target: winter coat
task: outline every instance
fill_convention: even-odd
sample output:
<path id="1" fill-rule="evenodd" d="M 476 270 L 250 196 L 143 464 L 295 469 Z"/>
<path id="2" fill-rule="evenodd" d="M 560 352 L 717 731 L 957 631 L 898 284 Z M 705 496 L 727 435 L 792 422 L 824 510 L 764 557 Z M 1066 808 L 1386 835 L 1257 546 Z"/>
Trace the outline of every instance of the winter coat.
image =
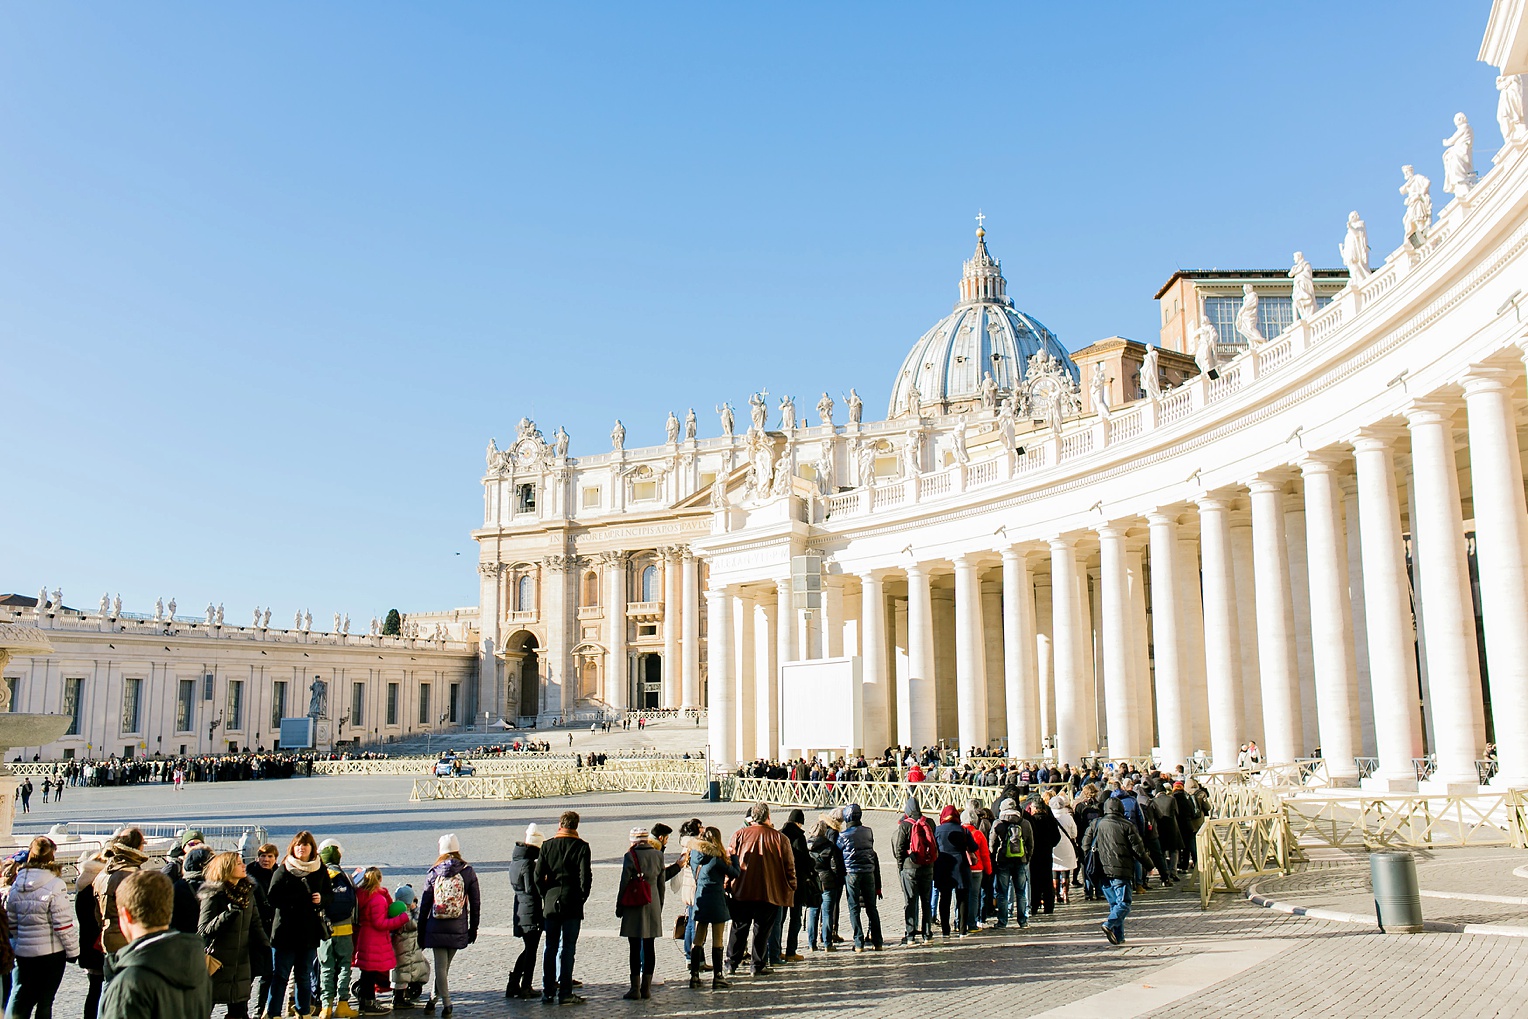
<path id="1" fill-rule="evenodd" d="M 77 901 L 81 894 L 82 881 L 92 886 L 88 897 L 96 906 L 103 963 L 105 956 L 125 946 L 128 940 L 120 928 L 116 906 L 116 890 L 126 877 L 141 867 L 146 857 L 141 851 L 112 841 L 102 851 L 103 860 L 93 866 L 89 864 L 83 869 L 77 884 Z M 103 870 L 107 877 L 98 879 Z M 88 870 L 89 882 L 85 881 Z"/>
<path id="2" fill-rule="evenodd" d="M 893 842 L 893 855 L 900 871 L 916 874 L 923 870 L 927 870 L 931 876 L 933 864 L 921 865 L 911 857 L 911 839 L 915 825 L 926 826 L 930 840 L 934 840 L 934 826 L 922 813 L 916 799 L 910 796 L 905 806 L 903 817 L 899 819 Z"/>
<path id="3" fill-rule="evenodd" d="M 861 811 L 858 805 L 852 805 L 846 809 L 847 816 L 845 828 L 838 838 L 839 847 L 842 854 L 846 873 L 869 873 L 875 868 L 872 859 L 874 847 L 874 833 L 861 823 Z"/>
<path id="4" fill-rule="evenodd" d="M 79 929 L 76 924 L 66 885 L 58 875 L 45 868 L 22 867 L 5 895 L 5 908 L 13 933 L 14 952 L 17 957 L 32 958 L 61 952 L 71 961 L 79 956 Z"/>
<path id="5" fill-rule="evenodd" d="M 1078 867 L 1078 860 L 1075 841 L 1077 834 L 1076 822 L 1069 807 L 1061 807 L 1052 811 L 1061 836 L 1053 850 L 1052 870 L 1056 872 L 1070 872 Z"/>
<path id="6" fill-rule="evenodd" d="M 1157 816 L 1158 838 L 1162 849 L 1167 852 L 1175 852 L 1183 848 L 1182 837 L 1176 821 L 1178 806 L 1170 791 L 1164 790 L 1157 793 L 1151 802 Z"/>
<path id="7" fill-rule="evenodd" d="M 1139 800 L 1135 793 L 1118 790 L 1113 793 L 1111 798 L 1119 801 L 1123 810 L 1123 815 L 1137 830 L 1144 838 L 1146 827 Z"/>
<path id="8" fill-rule="evenodd" d="M 257 864 L 250 864 L 247 868 L 248 876 L 258 889 L 259 895 L 257 902 L 259 906 L 259 911 L 267 933 L 271 931 L 274 920 L 274 910 L 269 901 L 270 885 L 275 873 L 275 868 L 268 869 L 261 867 Z"/>
<path id="9" fill-rule="evenodd" d="M 543 920 L 541 898 L 535 887 L 534 876 L 536 861 L 539 854 L 539 847 L 517 842 L 512 851 L 509 869 L 509 880 L 514 893 L 514 903 L 512 927 L 514 936 L 521 937 L 540 932 Z"/>
<path id="10" fill-rule="evenodd" d="M 964 828 L 971 837 L 975 847 L 968 860 L 972 873 L 984 875 L 993 873 L 991 858 L 987 839 L 978 826 L 965 823 Z"/>
<path id="11" fill-rule="evenodd" d="M 391 938 L 396 964 L 393 970 L 392 980 L 395 987 L 428 983 L 430 976 L 430 966 L 418 944 L 418 924 L 412 911 L 407 911 L 402 915 L 407 918 L 404 924 L 392 932 Z"/>
<path id="12" fill-rule="evenodd" d="M 1147 867 L 1152 865 L 1143 840 L 1134 826 L 1125 818 L 1123 805 L 1116 799 L 1111 799 L 1104 804 L 1104 816 L 1084 833 L 1082 848 L 1085 856 L 1095 848 L 1107 878 L 1133 881 L 1135 874 L 1134 865 L 1137 860 Z"/>
<path id="13" fill-rule="evenodd" d="M 420 900 L 418 918 L 419 932 L 418 939 L 421 947 L 462 949 L 475 942 L 481 917 L 481 904 L 478 880 L 472 866 L 457 858 L 449 858 L 433 866 L 428 875 L 424 892 Z M 465 888 L 467 903 L 461 915 L 454 918 L 433 917 L 435 886 L 437 880 L 456 874 L 461 874 Z"/>
<path id="14" fill-rule="evenodd" d="M 252 964 L 253 952 L 270 952 L 263 924 L 259 918 L 256 887 L 247 879 L 234 886 L 221 882 L 204 882 L 199 891 L 199 919 L 196 932 L 206 944 L 208 952 L 222 965 L 212 977 L 212 1001 L 218 1005 L 248 1002 L 255 970 Z"/>
<path id="15" fill-rule="evenodd" d="M 75 883 L 74 912 L 78 926 L 81 950 L 78 962 L 81 968 L 94 975 L 99 975 L 105 958 L 100 941 L 102 932 L 101 915 L 92 882 L 104 867 L 104 862 L 97 857 L 83 863 Z M 0 959 L 0 971 L 9 972 L 14 959 L 9 962 Z M 10 938 L 7 930 L 3 946 L 8 952 L 10 948 Z"/>
<path id="16" fill-rule="evenodd" d="M 941 822 L 935 829 L 935 840 L 940 853 L 934 865 L 934 885 L 941 890 L 964 889 L 970 885 L 970 871 L 968 853 L 976 852 L 976 844 L 964 827 L 960 824 L 952 807 L 946 807 L 941 816 Z"/>
<path id="17" fill-rule="evenodd" d="M 1203 823 L 1203 817 L 1194 799 L 1181 788 L 1172 793 L 1176 811 L 1175 818 L 1177 822 L 1180 837 L 1186 845 L 1193 840 Z"/>
<path id="18" fill-rule="evenodd" d="M 407 912 L 389 916 L 389 909 L 393 900 L 387 889 L 380 887 L 368 892 L 357 890 L 357 921 L 354 928 L 354 948 L 352 960 L 354 966 L 362 971 L 390 972 L 397 963 L 391 934 L 410 922 Z"/>
<path id="19" fill-rule="evenodd" d="M 1044 804 L 1032 799 L 1031 804 L 1038 804 L 1033 812 L 1028 815 L 1035 838 L 1035 847 L 1031 854 L 1031 872 L 1032 880 L 1049 882 L 1051 879 L 1054 848 L 1062 838 L 1061 830 L 1053 814 Z"/>
<path id="20" fill-rule="evenodd" d="M 735 900 L 764 903 L 784 907 L 792 905 L 797 884 L 793 854 L 789 843 L 781 833 L 766 823 L 752 823 L 738 830 L 732 839 L 728 850 L 741 871 L 741 877 L 728 880 L 728 892 Z"/>
<path id="21" fill-rule="evenodd" d="M 725 892 L 726 880 L 740 878 L 742 873 L 734 861 L 722 858 L 720 846 L 701 839 L 688 838 L 683 841 L 689 850 L 688 861 L 696 876 L 695 923 L 728 923 L 731 917 Z"/>
<path id="22" fill-rule="evenodd" d="M 817 878 L 815 865 L 807 845 L 806 835 L 800 824 L 792 821 L 782 826 L 781 832 L 790 843 L 798 882 L 793 905 L 798 906 L 809 906 L 820 905 L 821 891 Z"/>
<path id="23" fill-rule="evenodd" d="M 269 899 L 274 912 L 270 941 L 274 948 L 300 952 L 316 949 L 322 939 L 319 914 L 326 906 L 331 894 L 329 879 L 323 865 L 319 864 L 309 873 L 305 874 L 292 870 L 296 860 L 288 858 L 278 866 L 270 884 Z M 322 898 L 318 905 L 312 903 L 311 896 L 316 893 Z"/>
<path id="24" fill-rule="evenodd" d="M 684 861 L 680 860 L 665 868 L 662 851 L 648 843 L 629 847 L 623 859 L 623 867 L 617 894 L 632 880 L 639 878 L 649 886 L 649 903 L 639 907 L 616 907 L 616 915 L 621 919 L 620 936 L 630 938 L 656 938 L 662 934 L 662 915 L 667 881 L 677 873 Z"/>
<path id="25" fill-rule="evenodd" d="M 592 886 L 591 851 L 588 843 L 577 835 L 559 835 L 544 841 L 535 866 L 535 884 L 542 897 L 543 916 L 548 919 L 583 919 L 584 907 Z"/>
<path id="26" fill-rule="evenodd" d="M 844 869 L 842 856 L 837 843 L 838 831 L 821 820 L 807 841 L 808 850 L 811 855 L 819 889 L 823 892 L 838 892 L 844 887 Z"/>
<path id="27" fill-rule="evenodd" d="M 214 1006 L 212 983 L 207 971 L 204 944 L 197 935 L 168 930 L 140 938 L 107 958 L 103 971 L 106 984 L 100 1004 L 100 1019 L 208 1019 Z"/>

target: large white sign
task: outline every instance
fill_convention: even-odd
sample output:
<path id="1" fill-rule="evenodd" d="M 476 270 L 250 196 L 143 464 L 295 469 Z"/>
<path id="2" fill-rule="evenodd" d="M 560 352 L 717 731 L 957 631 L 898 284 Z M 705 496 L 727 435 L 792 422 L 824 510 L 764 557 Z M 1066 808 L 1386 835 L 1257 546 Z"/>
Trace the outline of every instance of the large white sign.
<path id="1" fill-rule="evenodd" d="M 862 749 L 863 729 L 863 701 L 861 659 L 857 656 L 789 662 L 781 666 L 781 715 L 780 746 L 794 754 L 812 750 L 834 750 L 853 751 Z"/>

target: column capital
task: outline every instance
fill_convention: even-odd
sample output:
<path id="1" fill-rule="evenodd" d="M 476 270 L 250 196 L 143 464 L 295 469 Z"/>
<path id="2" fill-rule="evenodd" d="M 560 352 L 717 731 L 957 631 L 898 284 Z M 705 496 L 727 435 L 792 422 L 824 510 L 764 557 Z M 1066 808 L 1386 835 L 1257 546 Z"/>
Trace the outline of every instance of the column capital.
<path id="1" fill-rule="evenodd" d="M 791 577 L 784 578 L 776 578 L 774 582 L 777 593 L 789 594 L 791 591 Z"/>
<path id="2" fill-rule="evenodd" d="M 1063 535 L 1057 535 L 1048 539 L 1048 545 L 1052 552 L 1071 551 L 1075 550 L 1076 543 L 1076 539 Z"/>
<path id="3" fill-rule="evenodd" d="M 1092 530 L 1102 539 L 1113 540 L 1121 540 L 1126 537 L 1127 527 L 1113 521 L 1093 526 Z"/>
<path id="4" fill-rule="evenodd" d="M 1458 404 L 1445 399 L 1432 397 L 1414 400 L 1402 410 L 1410 427 L 1414 428 L 1420 425 L 1441 424 L 1452 427 L 1452 418 Z"/>
<path id="5" fill-rule="evenodd" d="M 960 570 L 973 568 L 975 565 L 971 554 L 964 552 L 951 556 L 950 560 L 955 569 Z"/>
<path id="6" fill-rule="evenodd" d="M 1231 506 L 1231 497 L 1222 494 L 1218 491 L 1206 491 L 1193 499 L 1201 515 L 1207 513 L 1229 513 Z"/>
<path id="7" fill-rule="evenodd" d="M 1282 470 L 1272 470 L 1258 473 L 1247 480 L 1246 485 L 1250 493 L 1254 495 L 1271 493 L 1284 494 L 1288 484 L 1288 479 Z"/>
<path id="8" fill-rule="evenodd" d="M 1489 392 L 1510 391 L 1521 373 L 1515 370 L 1487 365 L 1472 365 L 1466 374 L 1460 380 L 1467 398 L 1478 393 Z"/>
<path id="9" fill-rule="evenodd" d="M 1030 554 L 1030 551 L 1018 545 L 1012 545 L 1000 549 L 1001 560 L 1006 564 L 1011 562 L 1026 563 Z"/>
<path id="10" fill-rule="evenodd" d="M 922 563 L 915 562 L 909 564 L 903 568 L 906 575 L 909 579 L 921 578 L 926 576 L 927 572 Z"/>
<path id="11" fill-rule="evenodd" d="M 1313 475 L 1327 475 L 1337 473 L 1338 466 L 1347 458 L 1343 451 L 1330 447 L 1325 449 L 1308 451 L 1300 457 L 1296 464 L 1300 469 L 1302 477 L 1309 477 Z"/>
<path id="12" fill-rule="evenodd" d="M 1150 527 L 1154 528 L 1176 526 L 1179 521 L 1179 513 L 1158 509 L 1147 512 L 1146 518 Z"/>
<path id="13" fill-rule="evenodd" d="M 1356 452 L 1392 451 L 1395 441 L 1404 431 L 1395 425 L 1373 425 L 1359 429 L 1354 435 L 1350 442 Z"/>
<path id="14" fill-rule="evenodd" d="M 881 583 L 885 580 L 887 575 L 890 571 L 888 569 L 880 567 L 854 571 L 854 575 L 858 577 L 862 583 L 866 582 Z"/>

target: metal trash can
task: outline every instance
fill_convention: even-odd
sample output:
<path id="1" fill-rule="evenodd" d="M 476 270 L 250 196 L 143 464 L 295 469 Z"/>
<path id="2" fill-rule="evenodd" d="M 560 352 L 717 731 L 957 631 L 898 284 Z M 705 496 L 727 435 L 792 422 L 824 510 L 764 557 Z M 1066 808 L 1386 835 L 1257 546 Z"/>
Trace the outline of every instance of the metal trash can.
<path id="1" fill-rule="evenodd" d="M 708 784 L 707 800 L 714 803 L 721 801 L 721 784 L 719 780 L 711 779 Z"/>
<path id="2" fill-rule="evenodd" d="M 1424 930 L 1417 873 L 1413 856 L 1406 852 L 1377 852 L 1370 854 L 1371 882 L 1379 928 L 1384 933 L 1418 933 Z"/>

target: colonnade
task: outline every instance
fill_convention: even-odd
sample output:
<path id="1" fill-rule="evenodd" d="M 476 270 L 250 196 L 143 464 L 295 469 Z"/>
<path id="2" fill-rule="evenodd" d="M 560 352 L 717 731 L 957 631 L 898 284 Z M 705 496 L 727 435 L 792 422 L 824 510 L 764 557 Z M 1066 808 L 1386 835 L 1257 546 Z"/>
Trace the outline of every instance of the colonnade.
<path id="1" fill-rule="evenodd" d="M 1203 751 L 1214 769 L 1235 768 L 1243 745 L 1255 739 L 1267 763 L 1286 763 L 1321 752 L 1334 783 L 1355 783 L 1358 757 L 1378 756 L 1371 785 L 1402 790 L 1416 784 L 1415 759 L 1434 754 L 1433 787 L 1475 786 L 1489 731 L 1498 748 L 1499 784 L 1528 785 L 1528 518 L 1514 397 L 1525 373 L 1519 350 L 1513 360 L 1474 366 L 1451 387 L 1412 401 L 1400 415 L 1227 485 L 1188 493 L 1178 502 L 1134 507 L 1084 528 L 1017 538 L 1022 525 L 1004 521 L 1001 544 L 958 549 L 909 546 L 896 562 L 857 559 L 853 536 L 835 553 L 827 587 L 847 609 L 823 613 L 822 640 L 863 658 L 865 751 L 950 740 L 967 749 L 1005 742 L 1011 756 L 1038 758 L 1052 739 L 1057 759 L 1074 762 L 1099 749 L 1119 758 L 1159 750 L 1161 764 L 1173 766 Z M 809 650 L 785 582 L 714 586 L 707 591 L 712 754 L 724 761 L 778 754 L 778 666 Z M 1471 575 L 1467 532 L 1474 532 L 1476 576 Z"/>

